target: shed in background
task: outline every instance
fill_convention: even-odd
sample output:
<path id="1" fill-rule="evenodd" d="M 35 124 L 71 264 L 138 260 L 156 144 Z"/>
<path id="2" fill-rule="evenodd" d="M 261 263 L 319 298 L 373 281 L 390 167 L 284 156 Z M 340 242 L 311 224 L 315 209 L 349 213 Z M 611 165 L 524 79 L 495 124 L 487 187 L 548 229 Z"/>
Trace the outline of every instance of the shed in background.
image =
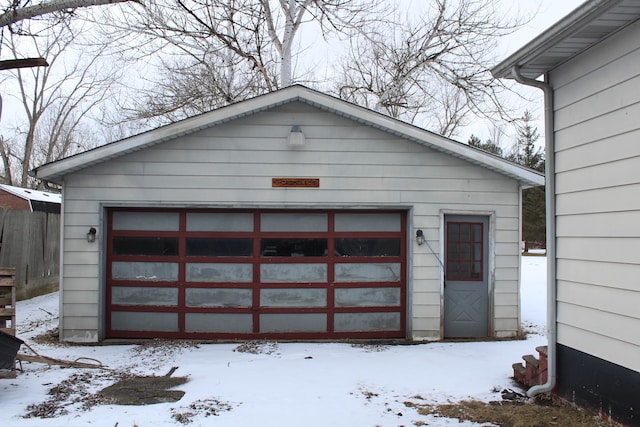
<path id="1" fill-rule="evenodd" d="M 0 268 L 16 268 L 15 280 L 18 300 L 30 298 L 57 290 L 59 285 L 60 221 L 61 195 L 59 194 L 0 184 Z"/>
<path id="2" fill-rule="evenodd" d="M 31 212 L 35 212 L 60 213 L 61 195 L 56 193 L 42 191 L 8 185 L 4 184 L 0 184 L 0 207 L 16 210 L 27 210 Z"/>

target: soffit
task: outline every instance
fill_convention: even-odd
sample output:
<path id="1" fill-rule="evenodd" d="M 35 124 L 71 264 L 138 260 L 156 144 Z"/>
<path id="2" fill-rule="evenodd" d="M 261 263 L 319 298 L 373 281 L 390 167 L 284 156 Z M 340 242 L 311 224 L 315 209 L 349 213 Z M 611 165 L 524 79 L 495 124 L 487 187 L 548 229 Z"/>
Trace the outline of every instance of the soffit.
<path id="1" fill-rule="evenodd" d="M 512 55 L 492 69 L 493 75 L 497 78 L 516 78 L 512 73 L 513 66 L 519 66 L 521 74 L 525 77 L 534 79 L 560 65 L 632 23 L 640 19 L 640 0 L 592 0 L 584 3 Z"/>

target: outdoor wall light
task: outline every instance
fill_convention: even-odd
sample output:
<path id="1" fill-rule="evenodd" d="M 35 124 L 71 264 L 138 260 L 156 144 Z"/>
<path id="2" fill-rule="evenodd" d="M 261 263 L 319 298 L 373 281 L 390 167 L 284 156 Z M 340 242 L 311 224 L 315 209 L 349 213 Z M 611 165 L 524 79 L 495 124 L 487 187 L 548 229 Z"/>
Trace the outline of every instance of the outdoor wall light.
<path id="1" fill-rule="evenodd" d="M 416 241 L 418 245 L 423 245 L 425 242 L 425 238 L 422 230 L 420 229 L 419 228 L 416 232 Z"/>
<path id="2" fill-rule="evenodd" d="M 288 138 L 288 142 L 289 146 L 294 147 L 299 147 L 304 145 L 305 141 L 305 136 L 302 132 L 301 128 L 297 125 L 296 125 L 292 127 Z"/>
<path id="3" fill-rule="evenodd" d="M 97 230 L 93 227 L 91 227 L 86 235 L 87 241 L 90 243 L 95 242 Z"/>

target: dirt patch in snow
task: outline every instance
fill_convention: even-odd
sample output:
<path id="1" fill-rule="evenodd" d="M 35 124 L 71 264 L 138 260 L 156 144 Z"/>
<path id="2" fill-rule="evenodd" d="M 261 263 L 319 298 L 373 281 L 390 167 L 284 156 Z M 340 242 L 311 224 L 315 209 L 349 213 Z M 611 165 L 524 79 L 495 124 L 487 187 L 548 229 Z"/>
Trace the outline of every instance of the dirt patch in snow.
<path id="1" fill-rule="evenodd" d="M 24 418 L 53 418 L 77 411 L 87 411 L 98 405 L 108 404 L 129 405 L 143 405 L 168 402 L 176 402 L 184 396 L 184 391 L 169 389 L 188 382 L 188 377 L 174 377 L 170 376 L 175 369 L 172 369 L 166 376 L 138 376 L 125 371 L 101 370 L 85 371 L 73 374 L 68 378 L 51 387 L 48 392 L 49 397 L 46 401 L 28 406 Z"/>
<path id="2" fill-rule="evenodd" d="M 270 355 L 275 353 L 278 351 L 279 347 L 277 342 L 261 341 L 247 341 L 237 346 L 233 351 L 238 352 L 254 354 L 263 354 Z"/>
<path id="3" fill-rule="evenodd" d="M 205 399 L 196 401 L 185 407 L 175 408 L 172 409 L 172 418 L 177 421 L 183 424 L 188 424 L 194 421 L 194 418 L 201 416 L 205 417 L 214 416 L 219 416 L 221 412 L 231 411 L 233 407 L 231 404 L 215 399 Z"/>
<path id="4" fill-rule="evenodd" d="M 531 401 L 511 400 L 484 402 L 474 400 L 464 401 L 448 404 L 426 404 L 409 401 L 405 402 L 406 407 L 415 408 L 420 415 L 433 415 L 437 417 L 455 418 L 461 421 L 470 421 L 478 423 L 487 423 L 502 427 L 550 427 L 565 426 L 604 427 L 609 425 L 595 414 L 589 411 L 562 401 L 553 400 L 547 396 L 543 395 Z M 413 425 L 420 426 L 429 424 L 418 421 Z M 419 395 L 413 399 L 422 399 Z"/>
<path id="5" fill-rule="evenodd" d="M 98 394 L 103 397 L 103 400 L 113 404 L 124 405 L 144 405 L 169 402 L 177 402 L 184 396 L 185 392 L 180 390 L 169 390 L 169 389 L 183 384 L 188 381 L 188 377 L 154 376 L 133 376 L 121 380 L 101 390 Z"/>
<path id="6" fill-rule="evenodd" d="M 354 348 L 358 348 L 363 350 L 368 353 L 377 352 L 383 352 L 389 350 L 389 345 L 382 344 L 378 344 L 372 343 L 374 344 L 364 343 L 354 343 L 350 345 Z"/>
<path id="7" fill-rule="evenodd" d="M 175 377 L 170 375 L 178 368 L 172 368 L 170 372 L 163 376 L 138 376 L 125 371 L 98 370 L 74 373 L 70 377 L 51 387 L 48 393 L 49 397 L 46 401 L 28 406 L 24 418 L 55 418 L 72 413 L 88 411 L 95 406 L 102 405 L 145 405 L 180 401 L 186 392 L 171 389 L 187 382 L 189 377 Z M 176 421 L 183 424 L 189 424 L 200 418 L 219 415 L 232 410 L 234 405 L 216 398 L 209 398 L 196 401 L 184 406 L 171 409 L 171 417 Z"/>
<path id="8" fill-rule="evenodd" d="M 47 345 L 60 346 L 65 344 L 59 342 L 59 334 L 58 327 L 55 327 L 37 335 L 30 339 L 35 343 L 43 345 Z"/>
<path id="9" fill-rule="evenodd" d="M 97 405 L 111 403 L 106 397 L 94 392 L 95 388 L 105 384 L 114 382 L 130 376 L 129 373 L 122 371 L 100 370 L 94 370 L 75 373 L 58 384 L 52 385 L 48 392 L 49 398 L 43 402 L 29 405 L 27 406 L 24 418 L 53 418 L 67 414 L 76 411 L 86 411 Z"/>

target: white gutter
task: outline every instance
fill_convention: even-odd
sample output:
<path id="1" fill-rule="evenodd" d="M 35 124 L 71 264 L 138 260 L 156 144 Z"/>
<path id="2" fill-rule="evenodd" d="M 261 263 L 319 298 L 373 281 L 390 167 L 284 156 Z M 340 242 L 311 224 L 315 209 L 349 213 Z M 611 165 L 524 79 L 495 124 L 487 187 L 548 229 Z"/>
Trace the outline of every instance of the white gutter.
<path id="1" fill-rule="evenodd" d="M 547 352 L 548 364 L 547 383 L 531 387 L 527 392 L 527 396 L 533 397 L 541 393 L 551 392 L 555 386 L 557 375 L 557 353 L 556 349 L 557 341 L 556 312 L 556 246 L 555 231 L 556 227 L 555 214 L 555 179 L 554 132 L 553 90 L 548 83 L 547 74 L 544 81 L 541 81 L 524 77 L 521 73 L 519 65 L 513 65 L 512 74 L 518 83 L 542 89 L 544 93 L 545 137 L 545 171 L 546 185 L 545 189 L 546 213 L 546 243 L 547 265 L 547 332 L 548 348 Z"/>
<path id="2" fill-rule="evenodd" d="M 59 290 L 59 301 L 58 342 L 65 342 L 64 338 L 66 323 L 64 307 L 65 295 L 64 295 L 66 287 L 64 283 L 64 256 L 65 248 L 64 241 L 65 219 L 64 211 L 65 207 L 65 198 L 66 186 L 62 186 L 61 193 L 60 219 L 59 248 L 59 272 L 58 276 Z"/>

